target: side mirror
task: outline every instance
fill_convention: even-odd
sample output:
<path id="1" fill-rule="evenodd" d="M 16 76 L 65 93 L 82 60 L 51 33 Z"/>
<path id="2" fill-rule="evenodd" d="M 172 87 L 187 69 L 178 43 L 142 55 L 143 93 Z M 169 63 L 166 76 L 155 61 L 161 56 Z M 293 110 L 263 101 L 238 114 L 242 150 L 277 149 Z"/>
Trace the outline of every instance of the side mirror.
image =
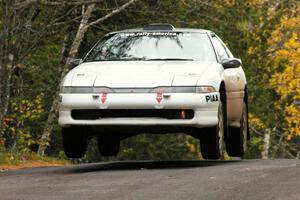
<path id="1" fill-rule="evenodd" d="M 74 59 L 70 61 L 69 64 L 71 68 L 73 68 L 77 66 L 82 63 L 83 60 L 81 59 Z"/>
<path id="2" fill-rule="evenodd" d="M 228 58 L 230 59 L 225 59 L 221 61 L 222 66 L 223 64 L 224 69 L 235 68 L 236 68 L 240 67 L 242 63 L 240 59 L 234 58 Z"/>

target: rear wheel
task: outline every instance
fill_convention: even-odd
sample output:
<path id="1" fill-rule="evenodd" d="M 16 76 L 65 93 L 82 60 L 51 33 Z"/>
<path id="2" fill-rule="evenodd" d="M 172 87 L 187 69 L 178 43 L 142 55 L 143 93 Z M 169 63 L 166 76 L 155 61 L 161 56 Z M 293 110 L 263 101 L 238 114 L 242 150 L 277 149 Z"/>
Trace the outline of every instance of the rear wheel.
<path id="1" fill-rule="evenodd" d="M 104 138 L 98 137 L 98 148 L 101 155 L 106 156 L 116 156 L 118 154 L 120 147 L 120 141 L 119 139 L 111 138 Z"/>
<path id="2" fill-rule="evenodd" d="M 224 110 L 222 102 L 220 102 L 218 112 L 218 122 L 217 126 L 202 129 L 202 131 L 200 141 L 200 146 L 202 157 L 206 159 L 219 159 L 223 157 L 224 149 Z"/>
<path id="3" fill-rule="evenodd" d="M 240 122 L 240 128 L 230 127 L 228 129 L 228 137 L 226 140 L 226 149 L 229 156 L 237 157 L 241 157 L 243 156 L 246 149 L 247 139 L 247 131 L 248 123 L 247 108 L 246 103 L 243 103 L 243 109 L 242 116 Z"/>
<path id="4" fill-rule="evenodd" d="M 87 137 L 86 137 L 84 129 L 76 127 L 70 127 L 68 128 L 62 128 L 63 147 L 65 153 L 68 158 L 80 158 L 84 156 L 86 152 L 87 148 Z"/>

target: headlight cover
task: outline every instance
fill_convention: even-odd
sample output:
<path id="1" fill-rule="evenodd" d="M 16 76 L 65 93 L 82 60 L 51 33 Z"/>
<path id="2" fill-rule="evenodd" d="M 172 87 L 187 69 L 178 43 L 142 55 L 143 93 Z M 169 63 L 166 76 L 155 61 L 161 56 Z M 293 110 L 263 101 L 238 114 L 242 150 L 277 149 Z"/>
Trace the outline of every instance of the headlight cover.
<path id="1" fill-rule="evenodd" d="M 109 88 L 107 87 L 76 87 L 68 86 L 64 86 L 62 87 L 61 88 L 61 93 L 110 93 L 114 92 Z"/>
<path id="2" fill-rule="evenodd" d="M 212 86 L 170 86 L 168 87 L 158 87 L 151 90 L 151 92 L 155 93 L 159 92 L 164 93 L 207 93 L 216 92 L 215 88 Z"/>
<path id="3" fill-rule="evenodd" d="M 215 88 L 212 86 L 165 86 L 153 88 L 118 88 L 98 87 L 80 87 L 65 86 L 61 87 L 61 93 L 207 93 L 216 92 Z"/>

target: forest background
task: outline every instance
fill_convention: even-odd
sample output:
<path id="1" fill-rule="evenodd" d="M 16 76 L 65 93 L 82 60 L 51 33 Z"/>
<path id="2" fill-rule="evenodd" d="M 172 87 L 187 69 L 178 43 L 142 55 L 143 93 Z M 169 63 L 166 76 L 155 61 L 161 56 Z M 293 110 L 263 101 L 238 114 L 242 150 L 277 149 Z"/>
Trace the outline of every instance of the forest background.
<path id="1" fill-rule="evenodd" d="M 153 23 L 169 23 L 176 27 L 199 28 L 212 30 L 223 39 L 237 58 L 241 58 L 248 81 L 251 140 L 244 158 L 299 158 L 300 152 L 300 1 L 294 0 L 129 0 L 0 0 L 0 162 L 11 162 L 15 160 L 29 160 L 35 157 L 49 156 L 60 159 L 66 159 L 63 152 L 60 129 L 57 123 L 57 100 L 60 81 L 71 67 L 70 62 L 76 58 L 82 58 L 99 38 L 112 31 L 140 27 Z M 115 158 L 102 158 L 98 152 L 95 140 L 91 140 L 87 155 L 82 159 L 72 160 L 76 162 L 90 162 L 112 160 L 153 159 L 157 160 L 180 159 L 200 159 L 199 142 L 195 139 L 185 135 L 142 135 L 122 141 L 120 154 Z"/>

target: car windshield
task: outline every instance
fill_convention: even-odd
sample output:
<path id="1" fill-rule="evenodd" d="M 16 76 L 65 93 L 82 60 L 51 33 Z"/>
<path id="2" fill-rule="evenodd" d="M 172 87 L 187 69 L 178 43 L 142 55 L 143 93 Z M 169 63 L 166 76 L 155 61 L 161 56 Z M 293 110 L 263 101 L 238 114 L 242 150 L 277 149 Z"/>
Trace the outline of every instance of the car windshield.
<path id="1" fill-rule="evenodd" d="M 120 61 L 124 60 L 135 61 L 150 61 L 171 60 L 212 61 L 216 61 L 215 54 L 212 45 L 208 36 L 204 33 L 171 32 L 134 32 L 130 33 L 118 33 L 99 42 L 90 52 L 86 57 L 84 61 L 86 62 L 101 61 Z"/>

